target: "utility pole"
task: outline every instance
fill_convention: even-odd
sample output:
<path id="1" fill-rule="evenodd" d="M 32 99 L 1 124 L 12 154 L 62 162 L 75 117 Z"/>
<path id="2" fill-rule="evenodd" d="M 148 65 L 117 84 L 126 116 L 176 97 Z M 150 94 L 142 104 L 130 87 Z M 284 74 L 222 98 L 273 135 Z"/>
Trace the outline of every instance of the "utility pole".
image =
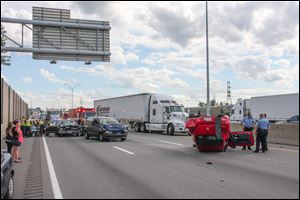
<path id="1" fill-rule="evenodd" d="M 206 53 L 207 69 L 207 116 L 210 116 L 210 95 L 209 78 L 209 55 L 208 38 L 208 9 L 207 0 L 206 3 Z"/>

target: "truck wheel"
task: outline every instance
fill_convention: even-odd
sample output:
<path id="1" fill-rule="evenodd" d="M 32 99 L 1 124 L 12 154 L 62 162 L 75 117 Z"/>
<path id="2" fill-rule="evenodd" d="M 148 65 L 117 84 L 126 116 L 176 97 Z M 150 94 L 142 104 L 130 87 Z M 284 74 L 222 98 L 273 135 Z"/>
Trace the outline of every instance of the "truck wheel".
<path id="1" fill-rule="evenodd" d="M 136 123 L 134 126 L 135 133 L 136 132 L 140 132 L 141 131 L 141 127 L 139 123 Z"/>
<path id="2" fill-rule="evenodd" d="M 141 132 L 146 133 L 147 132 L 145 123 L 141 124 L 140 129 L 141 127 Z"/>
<path id="3" fill-rule="evenodd" d="M 169 124 L 167 128 L 167 133 L 171 135 L 174 135 L 174 128 L 173 124 Z"/>
<path id="4" fill-rule="evenodd" d="M 89 139 L 89 135 L 87 131 L 85 131 L 85 139 Z"/>

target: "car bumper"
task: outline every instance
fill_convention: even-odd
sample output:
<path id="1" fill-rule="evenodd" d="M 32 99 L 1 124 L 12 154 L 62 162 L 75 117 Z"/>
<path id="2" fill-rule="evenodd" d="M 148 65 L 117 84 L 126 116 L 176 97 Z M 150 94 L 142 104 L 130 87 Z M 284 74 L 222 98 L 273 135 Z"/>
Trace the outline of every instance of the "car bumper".
<path id="1" fill-rule="evenodd" d="M 112 138 L 110 139 L 115 138 L 126 138 L 127 137 L 127 133 L 104 133 L 103 136 L 105 138 Z"/>
<path id="2" fill-rule="evenodd" d="M 59 130 L 58 134 L 59 132 L 59 134 L 68 135 L 80 134 L 81 132 L 81 130 Z"/>

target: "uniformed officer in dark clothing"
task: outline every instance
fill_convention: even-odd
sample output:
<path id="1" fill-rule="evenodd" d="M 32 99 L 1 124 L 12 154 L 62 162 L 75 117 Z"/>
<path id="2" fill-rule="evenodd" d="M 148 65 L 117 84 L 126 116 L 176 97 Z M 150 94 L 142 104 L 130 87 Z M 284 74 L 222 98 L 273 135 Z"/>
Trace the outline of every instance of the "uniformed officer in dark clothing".
<path id="1" fill-rule="evenodd" d="M 248 116 L 245 116 L 242 122 L 243 130 L 244 131 L 248 131 L 252 132 L 253 130 L 254 124 L 255 126 L 255 121 L 252 117 L 251 113 L 250 112 L 246 115 Z M 246 150 L 246 145 L 245 147 L 244 145 L 242 150 Z M 248 145 L 248 149 L 251 150 L 252 150 L 250 145 L 249 147 Z"/>
<path id="2" fill-rule="evenodd" d="M 256 150 L 253 152 L 258 153 L 259 153 L 259 148 L 261 142 L 262 144 L 262 152 L 265 153 L 266 149 L 266 145 L 267 141 L 266 140 L 268 132 L 270 125 L 269 121 L 266 118 L 265 119 L 263 114 L 260 114 L 260 118 L 257 124 L 256 129 L 257 134 L 256 141 Z"/>

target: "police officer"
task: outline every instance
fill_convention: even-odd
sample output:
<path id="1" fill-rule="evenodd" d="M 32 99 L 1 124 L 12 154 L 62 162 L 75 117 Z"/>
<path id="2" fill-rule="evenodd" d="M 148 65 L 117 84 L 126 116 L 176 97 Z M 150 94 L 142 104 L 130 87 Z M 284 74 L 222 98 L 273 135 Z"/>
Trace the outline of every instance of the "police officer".
<path id="1" fill-rule="evenodd" d="M 265 118 L 264 119 L 264 114 L 260 114 L 260 118 L 257 124 L 256 129 L 257 134 L 256 141 L 256 150 L 253 152 L 258 153 L 259 153 L 259 148 L 261 142 L 262 144 L 262 152 L 265 153 L 266 149 L 266 143 L 267 143 L 266 139 L 270 125 L 269 121 Z"/>
<path id="2" fill-rule="evenodd" d="M 252 133 L 253 129 L 254 124 L 255 126 L 255 121 L 252 117 L 251 113 L 249 112 L 244 118 L 242 122 L 243 131 L 251 131 Z M 244 145 L 242 150 L 246 150 L 246 145 L 245 147 Z M 252 150 L 250 145 L 249 147 L 248 145 L 248 149 L 251 150 Z"/>
<path id="3" fill-rule="evenodd" d="M 25 121 L 25 134 L 23 135 L 29 136 L 30 132 L 30 126 L 31 128 L 30 120 L 28 119 L 26 120 Z"/>

